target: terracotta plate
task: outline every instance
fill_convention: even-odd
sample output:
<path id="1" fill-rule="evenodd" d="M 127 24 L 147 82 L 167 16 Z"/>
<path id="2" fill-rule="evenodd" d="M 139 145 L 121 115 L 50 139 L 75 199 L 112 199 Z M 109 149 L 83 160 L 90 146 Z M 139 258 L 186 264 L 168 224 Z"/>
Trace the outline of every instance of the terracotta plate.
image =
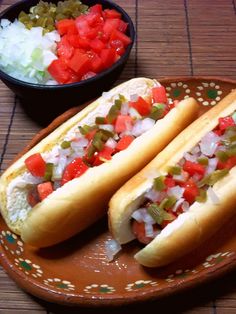
<path id="1" fill-rule="evenodd" d="M 126 245 L 115 261 L 108 264 L 105 252 L 104 243 L 107 239 L 111 238 L 107 229 L 107 222 L 105 218 L 89 229 L 70 240 L 51 248 L 38 250 L 24 244 L 17 236 L 10 232 L 0 217 L 0 260 L 7 273 L 24 289 L 35 296 L 49 301 L 71 305 L 85 305 L 89 306 L 110 305 L 115 305 L 159 298 L 165 295 L 179 291 L 213 278 L 236 266 L 236 217 L 231 222 L 200 248 L 170 266 L 160 269 L 147 269 L 137 264 L 133 258 L 134 253 L 141 249 L 136 242 Z M 215 78 L 196 78 L 175 78 L 160 80 L 166 87 L 170 98 L 182 99 L 191 96 L 195 97 L 202 105 L 203 111 L 214 105 L 236 86 L 236 82 Z M 36 142 L 39 138 L 38 136 L 32 143 Z M 78 110 L 71 111 L 68 115 Z"/>

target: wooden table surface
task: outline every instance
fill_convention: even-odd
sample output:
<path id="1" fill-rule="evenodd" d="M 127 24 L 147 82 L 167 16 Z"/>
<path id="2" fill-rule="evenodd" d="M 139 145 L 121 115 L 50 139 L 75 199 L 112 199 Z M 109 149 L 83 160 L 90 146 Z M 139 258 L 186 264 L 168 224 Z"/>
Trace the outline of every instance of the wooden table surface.
<path id="1" fill-rule="evenodd" d="M 128 63 L 119 81 L 123 81 L 133 77 L 145 76 L 158 78 L 172 76 L 212 75 L 236 79 L 236 0 L 121 0 L 117 1 L 131 16 L 137 30 L 137 39 Z M 190 290 L 184 293 L 155 302 L 132 307 L 99 310 L 78 308 L 74 309 L 47 303 L 31 296 L 22 291 L 6 274 L 0 265 L 0 313 L 120 313 L 126 313 L 153 310 L 160 313 L 196 313 L 203 314 L 210 313 L 231 314 L 236 313 L 236 272 L 234 271 L 212 282 Z M 0 172 L 4 170 L 9 162 L 26 144 L 41 127 L 26 116 L 13 93 L 4 85 L 0 82 Z M 1 0 L 0 5 L 0 11 L 17 1 L 15 0 Z"/>

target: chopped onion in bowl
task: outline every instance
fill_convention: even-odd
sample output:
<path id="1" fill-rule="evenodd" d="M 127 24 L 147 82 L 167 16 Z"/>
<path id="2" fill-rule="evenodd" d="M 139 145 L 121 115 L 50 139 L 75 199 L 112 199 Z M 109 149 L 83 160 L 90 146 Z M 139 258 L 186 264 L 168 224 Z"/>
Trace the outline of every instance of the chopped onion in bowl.
<path id="1" fill-rule="evenodd" d="M 114 260 L 114 258 L 119 251 L 121 250 L 121 246 L 116 240 L 112 239 L 105 241 L 105 251 L 108 261 L 110 262 Z"/>
<path id="2" fill-rule="evenodd" d="M 48 73 L 47 68 L 53 60 L 57 59 L 56 52 L 56 42 L 60 41 L 60 36 L 56 30 L 43 35 L 43 27 L 34 27 L 29 30 L 22 23 L 16 20 L 12 23 L 8 23 L 7 21 L 1 22 L 0 35 L 0 68 L 5 72 L 11 76 L 26 82 L 35 83 L 45 83 L 52 78 Z"/>

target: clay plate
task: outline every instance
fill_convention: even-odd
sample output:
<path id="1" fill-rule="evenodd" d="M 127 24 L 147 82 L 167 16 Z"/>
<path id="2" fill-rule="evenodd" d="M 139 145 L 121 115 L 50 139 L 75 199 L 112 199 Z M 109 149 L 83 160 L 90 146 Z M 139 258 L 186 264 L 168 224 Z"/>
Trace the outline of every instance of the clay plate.
<path id="1" fill-rule="evenodd" d="M 235 233 L 236 223 L 236 217 L 225 227 L 206 243 L 192 253 L 171 265 L 160 269 L 147 269 L 137 264 L 133 256 L 140 248 L 139 244 L 135 242 L 125 245 L 123 250 L 118 256 L 114 262 L 108 263 L 105 252 L 104 242 L 111 238 L 107 228 L 106 216 L 104 219 L 75 237 L 59 245 L 46 249 L 37 250 L 25 244 L 7 228 L 4 222 L 0 217 L 0 260 L 2 265 L 12 279 L 16 281 L 21 288 L 38 297 L 52 302 L 70 305 L 99 306 L 106 305 L 118 305 L 159 298 L 210 280 L 236 267 L 236 237 Z M 191 96 L 195 97 L 202 105 L 202 111 L 208 110 L 209 107 L 213 106 L 236 86 L 236 82 L 227 79 L 194 77 L 195 78 L 173 78 L 160 80 L 166 87 L 170 98 L 181 99 Z M 44 130 L 30 144 L 28 148 L 34 144 L 44 136 Z M 68 117 L 79 110 L 75 108 L 66 113 Z M 58 120 L 54 122 L 54 126 L 58 125 Z"/>

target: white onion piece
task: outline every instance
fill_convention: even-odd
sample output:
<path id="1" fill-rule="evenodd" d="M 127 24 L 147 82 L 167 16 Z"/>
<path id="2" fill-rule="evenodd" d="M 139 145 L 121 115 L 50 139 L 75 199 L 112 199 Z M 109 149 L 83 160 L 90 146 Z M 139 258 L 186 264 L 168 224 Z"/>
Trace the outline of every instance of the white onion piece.
<path id="1" fill-rule="evenodd" d="M 64 156 L 69 156 L 71 152 L 71 149 L 70 148 L 62 149 L 64 148 L 59 148 L 58 153 L 59 153 L 59 157 Z"/>
<path id="2" fill-rule="evenodd" d="M 183 182 L 187 181 L 187 180 L 189 176 L 186 172 L 182 171 L 183 172 L 179 175 L 173 175 L 173 179 L 178 182 Z"/>
<path id="3" fill-rule="evenodd" d="M 113 260 L 117 253 L 121 250 L 121 246 L 116 240 L 112 239 L 111 240 L 107 240 L 105 243 L 105 251 L 107 258 L 109 262 L 113 261 Z"/>
<path id="4" fill-rule="evenodd" d="M 38 184 L 42 182 L 43 181 L 41 177 L 37 177 L 32 175 L 31 173 L 27 172 L 25 172 L 22 176 L 22 181 L 23 181 L 27 184 Z"/>
<path id="5" fill-rule="evenodd" d="M 67 164 L 67 162 L 68 162 L 66 157 L 64 156 L 60 156 L 58 163 L 59 164 L 53 167 L 52 180 L 59 179 L 61 179 L 63 172 Z"/>
<path id="6" fill-rule="evenodd" d="M 219 204 L 220 202 L 219 198 L 211 187 L 209 187 L 207 191 L 207 193 L 213 204 Z"/>
<path id="7" fill-rule="evenodd" d="M 153 238 L 154 236 L 154 232 L 153 225 L 149 223 L 145 223 L 145 235 L 146 237 L 150 237 Z"/>
<path id="8" fill-rule="evenodd" d="M 142 117 L 136 109 L 132 107 L 130 107 L 128 111 L 129 114 L 132 118 L 141 119 L 141 117 Z"/>
<path id="9" fill-rule="evenodd" d="M 131 95 L 130 96 L 130 101 L 135 102 L 138 100 L 139 95 L 137 94 L 133 94 Z"/>
<path id="10" fill-rule="evenodd" d="M 186 153 L 185 152 L 184 157 L 187 161 L 196 162 L 198 157 L 197 155 L 193 155 L 188 153 Z"/>
<path id="11" fill-rule="evenodd" d="M 217 158 L 209 158 L 208 163 L 208 165 L 206 169 L 206 173 L 205 175 L 211 174 L 211 173 L 215 171 L 217 166 L 218 160 Z"/>
<path id="12" fill-rule="evenodd" d="M 168 196 L 173 196 L 178 200 L 182 197 L 184 192 L 184 188 L 181 187 L 177 185 L 177 186 L 169 188 L 167 192 Z"/>
<path id="13" fill-rule="evenodd" d="M 185 213 L 189 208 L 190 206 L 188 202 L 186 201 L 185 200 L 182 204 L 182 208 Z"/>
<path id="14" fill-rule="evenodd" d="M 144 215 L 143 221 L 148 224 L 155 224 L 156 222 L 146 210 L 146 213 Z"/>
<path id="15" fill-rule="evenodd" d="M 192 154 L 197 154 L 200 152 L 200 148 L 199 145 L 196 145 L 196 146 L 192 148 L 191 153 Z"/>
<path id="16" fill-rule="evenodd" d="M 127 130 L 125 131 L 120 133 L 119 136 L 121 138 L 125 136 L 130 135 L 132 136 L 132 131 L 131 130 Z"/>
<path id="17" fill-rule="evenodd" d="M 162 192 L 158 191 L 154 190 L 156 189 L 151 189 L 146 193 L 145 194 L 145 198 L 147 198 L 153 202 L 157 202 L 158 201 L 160 197 L 160 193 Z"/>
<path id="18" fill-rule="evenodd" d="M 109 138 L 105 144 L 105 146 L 109 147 L 113 149 L 115 149 L 115 148 L 117 144 L 117 143 L 113 138 Z"/>
<path id="19" fill-rule="evenodd" d="M 114 126 L 110 124 L 101 124 L 100 126 L 99 124 L 99 129 L 101 129 L 112 132 L 114 131 Z"/>
<path id="20" fill-rule="evenodd" d="M 215 152 L 218 144 L 220 140 L 220 137 L 213 132 L 211 131 L 205 135 L 200 142 L 200 148 L 202 153 L 207 156 L 212 156 Z"/>
<path id="21" fill-rule="evenodd" d="M 155 120 L 154 120 L 150 118 L 146 118 L 142 120 L 138 120 L 134 125 L 132 130 L 132 134 L 137 137 L 141 135 L 152 128 L 155 124 Z"/>
<path id="22" fill-rule="evenodd" d="M 172 209 L 173 212 L 176 212 L 179 206 L 184 202 L 184 198 L 180 198 L 175 204 Z"/>
<path id="23" fill-rule="evenodd" d="M 138 222 L 143 222 L 143 213 L 141 209 L 137 209 L 139 210 L 134 211 L 131 216 L 131 217 L 137 221 Z"/>
<path id="24" fill-rule="evenodd" d="M 127 115 L 129 111 L 129 106 L 127 102 L 123 102 L 125 103 L 122 103 L 120 112 L 121 112 L 122 115 Z"/>

